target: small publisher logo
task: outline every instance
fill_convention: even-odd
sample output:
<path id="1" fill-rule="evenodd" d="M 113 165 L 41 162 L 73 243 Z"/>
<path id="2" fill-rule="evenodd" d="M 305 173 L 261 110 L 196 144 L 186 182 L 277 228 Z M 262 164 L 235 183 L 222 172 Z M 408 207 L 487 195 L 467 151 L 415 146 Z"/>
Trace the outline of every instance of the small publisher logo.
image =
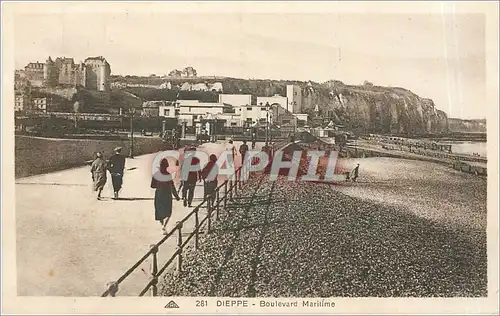
<path id="1" fill-rule="evenodd" d="M 171 301 L 166 305 L 165 304 L 165 308 L 179 308 L 179 307 L 173 300 Z"/>

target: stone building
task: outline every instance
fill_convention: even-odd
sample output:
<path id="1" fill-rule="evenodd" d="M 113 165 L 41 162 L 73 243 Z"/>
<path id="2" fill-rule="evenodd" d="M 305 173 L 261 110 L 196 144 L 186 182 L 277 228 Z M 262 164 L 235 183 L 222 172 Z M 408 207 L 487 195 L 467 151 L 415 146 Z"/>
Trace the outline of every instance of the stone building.
<path id="1" fill-rule="evenodd" d="M 60 57 L 56 58 L 55 62 L 51 61 L 49 56 L 49 60 L 47 60 L 47 64 L 52 63 L 57 74 L 54 78 L 57 78 L 57 82 L 59 85 L 86 86 L 86 67 L 84 63 L 80 63 L 76 64 L 73 58 Z M 53 78 L 52 81 L 56 81 Z"/>
<path id="2" fill-rule="evenodd" d="M 88 57 L 85 62 L 75 63 L 74 58 L 58 57 L 54 60 L 49 56 L 45 63 L 35 62 L 37 63 L 29 63 L 24 70 L 16 71 L 16 80 L 24 78 L 30 82 L 31 86 L 38 87 L 75 86 L 82 86 L 90 90 L 103 91 L 110 91 L 110 80 L 111 72 L 109 63 L 102 56 L 96 57 Z"/>
<path id="3" fill-rule="evenodd" d="M 32 86 L 36 87 L 40 87 L 44 85 L 45 83 L 46 64 L 45 63 L 41 63 L 37 61 L 38 62 L 30 62 L 26 67 L 25 65 L 24 73 L 24 77 L 29 81 Z"/>
<path id="4" fill-rule="evenodd" d="M 86 67 L 86 88 L 91 90 L 104 91 L 110 91 L 110 79 L 111 71 L 109 63 L 101 56 L 96 57 L 90 57 L 86 59 L 84 63 Z"/>

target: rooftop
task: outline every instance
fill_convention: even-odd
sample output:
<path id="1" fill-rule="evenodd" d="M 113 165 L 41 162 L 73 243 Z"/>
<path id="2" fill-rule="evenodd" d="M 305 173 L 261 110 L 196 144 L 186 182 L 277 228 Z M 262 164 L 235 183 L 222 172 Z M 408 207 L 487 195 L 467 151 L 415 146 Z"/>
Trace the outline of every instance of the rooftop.
<path id="1" fill-rule="evenodd" d="M 59 62 L 65 64 L 74 64 L 74 59 L 72 58 L 61 57 L 57 57 L 56 60 L 56 62 Z"/>
<path id="2" fill-rule="evenodd" d="M 98 61 L 107 62 L 105 58 L 101 56 L 98 56 L 94 57 L 89 57 L 84 60 L 87 61 L 92 61 L 96 60 Z"/>

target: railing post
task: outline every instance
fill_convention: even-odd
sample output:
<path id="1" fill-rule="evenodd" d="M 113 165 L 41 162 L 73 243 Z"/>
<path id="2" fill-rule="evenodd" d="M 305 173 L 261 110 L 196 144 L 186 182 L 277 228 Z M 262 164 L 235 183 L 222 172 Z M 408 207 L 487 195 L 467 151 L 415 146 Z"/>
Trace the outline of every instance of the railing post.
<path id="1" fill-rule="evenodd" d="M 151 251 L 152 249 L 152 253 L 153 259 L 152 257 L 151 273 L 151 277 L 153 281 L 151 288 L 151 296 L 153 296 L 154 297 L 158 295 L 158 286 L 157 288 L 158 280 L 158 260 L 157 258 L 158 248 L 156 244 L 152 244 L 154 245 L 150 245 Z"/>
<path id="2" fill-rule="evenodd" d="M 229 200 L 232 201 L 233 201 L 233 191 L 234 183 L 231 181 L 229 185 Z"/>
<path id="3" fill-rule="evenodd" d="M 178 252 L 177 263 L 177 273 L 181 273 L 182 269 L 182 245 L 182 226 L 183 226 L 182 222 L 178 221 L 176 226 L 178 231 L 177 248 Z"/>
<path id="4" fill-rule="evenodd" d="M 211 231 L 212 210 L 211 199 L 208 199 L 207 202 L 207 221 L 207 233 L 210 233 Z"/>
<path id="5" fill-rule="evenodd" d="M 215 206 L 216 214 L 216 221 L 220 220 L 219 219 L 219 215 L 220 201 L 220 195 L 219 193 L 220 189 L 216 191 L 216 208 Z"/>
<path id="6" fill-rule="evenodd" d="M 108 292 L 111 297 L 115 297 L 117 292 L 118 292 L 118 283 L 114 282 L 111 282 L 107 284 L 108 290 Z"/>
<path id="7" fill-rule="evenodd" d="M 199 244 L 199 208 L 196 208 L 195 213 L 195 245 L 195 250 L 198 250 Z"/>
<path id="8" fill-rule="evenodd" d="M 226 181 L 224 185 L 224 211 L 225 211 L 227 207 L 228 191 L 228 182 Z"/>
<path id="9" fill-rule="evenodd" d="M 238 169 L 235 173 L 235 175 L 234 180 L 235 178 L 234 189 L 235 189 L 234 191 L 237 196 L 238 192 L 238 171 L 239 173 Z"/>
<path id="10" fill-rule="evenodd" d="M 242 189 L 242 179 L 243 165 L 242 165 L 239 171 L 239 177 L 238 182 L 240 190 Z"/>

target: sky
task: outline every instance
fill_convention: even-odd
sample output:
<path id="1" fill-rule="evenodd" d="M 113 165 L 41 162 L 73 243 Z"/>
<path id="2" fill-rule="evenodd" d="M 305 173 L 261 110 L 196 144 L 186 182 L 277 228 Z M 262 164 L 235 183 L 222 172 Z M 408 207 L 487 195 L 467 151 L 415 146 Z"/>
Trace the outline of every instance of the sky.
<path id="1" fill-rule="evenodd" d="M 485 16 L 481 14 L 331 14 L 220 13 L 158 13 L 152 12 L 120 13 L 46 13 L 19 14 L 14 17 L 15 68 L 22 68 L 30 61 L 45 61 L 49 55 L 53 58 L 59 56 L 74 57 L 77 62 L 91 56 L 103 56 L 110 62 L 112 74 L 131 75 L 164 75 L 172 70 L 193 66 L 201 76 L 212 75 L 246 78 L 325 81 L 333 79 L 349 84 L 362 84 L 366 79 L 376 85 L 405 87 L 420 96 L 433 99 L 437 108 L 446 112 L 449 117 L 470 118 L 486 118 L 486 81 Z"/>

